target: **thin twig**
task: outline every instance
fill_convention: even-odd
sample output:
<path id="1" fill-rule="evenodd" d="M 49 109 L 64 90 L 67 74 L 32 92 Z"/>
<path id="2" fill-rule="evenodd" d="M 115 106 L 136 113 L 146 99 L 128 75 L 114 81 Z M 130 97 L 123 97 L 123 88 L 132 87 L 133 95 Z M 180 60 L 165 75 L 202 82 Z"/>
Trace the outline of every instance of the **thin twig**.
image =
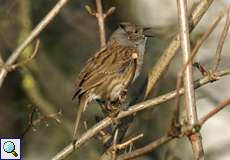
<path id="1" fill-rule="evenodd" d="M 59 0 L 54 7 L 50 11 L 41 21 L 32 31 L 26 39 L 16 48 L 7 60 L 5 64 L 8 65 L 12 65 L 17 59 L 25 48 L 40 34 L 43 30 L 54 18 L 60 11 L 63 7 L 69 0 Z M 7 70 L 3 68 L 0 72 L 0 89 L 2 85 L 5 78 L 7 74 Z"/>
<path id="2" fill-rule="evenodd" d="M 23 132 L 21 136 L 22 140 L 26 134 L 33 126 L 33 121 L 36 110 L 36 108 L 32 106 L 32 108 L 31 112 L 30 112 L 28 117 L 29 121 L 27 126 Z"/>
<path id="3" fill-rule="evenodd" d="M 61 123 L 61 120 L 57 117 L 63 114 L 61 112 L 60 110 L 59 112 L 50 114 L 49 115 L 45 115 L 33 121 L 33 126 L 34 126 L 42 122 L 43 121 L 50 119 L 52 119 L 56 121 L 57 123 Z"/>
<path id="4" fill-rule="evenodd" d="M 110 117 L 107 117 L 96 124 L 92 127 L 90 128 L 83 134 L 81 136 L 76 142 L 74 148 L 72 144 L 72 143 L 67 146 L 55 155 L 52 159 L 55 160 L 60 160 L 65 158 L 69 155 L 76 149 L 78 148 L 85 143 L 90 139 L 96 135 L 102 130 L 110 125 L 115 121 L 117 120 L 133 114 L 144 110 L 152 108 L 152 109 L 161 106 L 157 104 L 159 104 L 163 103 L 172 99 L 176 97 L 176 91 L 173 91 L 163 95 L 140 103 L 132 106 L 126 111 L 121 111 L 115 119 L 111 119 Z M 199 80 L 196 83 L 195 87 L 198 88 L 205 85 L 206 84 L 213 81 L 218 80 L 223 76 L 230 75 L 230 69 L 214 73 L 211 73 L 216 76 L 211 76 L 212 77 L 219 77 L 216 79 L 211 78 L 210 79 L 210 75 L 203 77 Z M 180 95 L 184 94 L 184 89 L 180 89 Z"/>
<path id="5" fill-rule="evenodd" d="M 156 83 L 160 78 L 166 69 L 172 59 L 176 54 L 180 46 L 179 34 L 177 34 L 172 40 L 168 47 L 167 47 L 162 55 L 154 66 L 151 70 L 148 76 L 148 80 L 146 89 L 145 94 L 145 98 L 147 98 L 151 91 L 154 87 Z M 190 32 L 191 32 L 201 19 L 208 9 L 211 4 L 212 4 L 213 0 L 201 0 L 196 6 L 192 13 L 189 19 L 189 21 L 190 27 L 189 25 Z"/>
<path id="6" fill-rule="evenodd" d="M 135 157 L 140 157 L 140 156 L 145 154 L 153 150 L 154 150 L 160 146 L 167 143 L 168 142 L 174 138 L 175 137 L 170 135 L 166 135 L 164 136 L 141 148 L 137 149 L 132 152 L 128 153 L 123 156 L 122 155 L 119 159 L 125 160 L 132 159 L 137 158 Z"/>
<path id="7" fill-rule="evenodd" d="M 23 137 L 27 134 L 25 133 L 28 133 L 31 128 L 33 128 L 39 124 L 46 121 L 50 119 L 54 119 L 57 123 L 61 123 L 60 119 L 58 118 L 61 114 L 62 115 L 61 111 L 57 112 L 58 113 L 54 113 L 47 115 L 45 115 L 34 120 L 34 117 L 37 110 L 37 108 L 33 107 L 31 112 L 29 114 L 29 120 L 28 124 L 23 133 L 21 137 L 21 138 L 25 138 Z"/>
<path id="8" fill-rule="evenodd" d="M 140 134 L 130 139 L 123 143 L 119 144 L 118 143 L 115 147 L 116 147 L 116 150 L 120 150 L 125 149 L 127 150 L 127 147 L 129 147 L 128 150 L 129 148 L 128 152 L 131 152 L 132 150 L 133 142 L 136 141 L 144 136 L 143 132 L 142 134 Z M 108 148 L 99 159 L 100 160 L 110 160 L 113 153 L 114 147 L 115 146 L 111 146 L 113 147 Z M 121 156 L 116 156 L 117 160 L 120 160 L 121 158 Z"/>
<path id="9" fill-rule="evenodd" d="M 117 144 L 116 148 L 119 150 L 124 149 L 135 141 L 136 141 L 144 136 L 144 134 L 142 133 L 136 136 L 121 144 Z"/>
<path id="10" fill-rule="evenodd" d="M 27 58 L 24 60 L 15 64 L 9 65 L 0 65 L 0 69 L 4 68 L 5 69 L 9 72 L 14 70 L 28 63 L 34 58 L 38 51 L 40 45 L 40 41 L 41 40 L 37 39 L 33 53 Z"/>
<path id="11" fill-rule="evenodd" d="M 103 9 L 102 0 L 96 0 L 96 5 L 97 11 L 92 10 L 90 6 L 86 5 L 85 7 L 89 14 L 90 14 L 96 17 L 98 22 L 99 30 L 100 47 L 100 48 L 104 48 L 106 45 L 106 39 L 105 28 L 105 24 L 104 22 L 107 17 L 111 16 L 114 11 L 115 11 L 115 7 L 110 7 L 112 8 L 108 9 L 106 13 L 103 12 Z"/>
<path id="12" fill-rule="evenodd" d="M 116 148 L 117 144 L 117 140 L 119 131 L 119 129 L 116 129 L 113 140 L 112 151 L 111 160 L 116 160 L 117 159 L 116 156 L 117 158 L 116 152 L 117 154 L 117 146 Z"/>
<path id="13" fill-rule="evenodd" d="M 228 99 L 224 101 L 219 104 L 214 110 L 210 111 L 207 115 L 200 119 L 199 123 L 202 127 L 203 125 L 206 121 L 212 117 L 224 108 L 228 106 L 229 104 L 230 106 L 230 99 Z"/>
<path id="14" fill-rule="evenodd" d="M 219 23 L 221 20 L 223 16 L 223 13 L 222 13 L 217 16 L 217 17 L 214 21 L 214 22 L 208 30 L 208 31 L 205 32 L 197 42 L 193 50 L 192 51 L 191 55 L 189 57 L 188 61 L 183 65 L 181 70 L 178 72 L 177 79 L 177 83 L 176 88 L 177 94 L 175 102 L 176 106 L 175 114 L 177 123 L 179 123 L 179 92 L 180 87 L 181 89 L 182 79 L 187 66 L 191 63 L 198 52 L 200 48 L 205 41 L 213 31 Z"/>
<path id="15" fill-rule="evenodd" d="M 221 34 L 218 44 L 215 57 L 213 64 L 213 71 L 216 71 L 217 70 L 221 60 L 221 55 L 222 51 L 225 41 L 225 40 L 227 36 L 230 24 L 230 7 L 229 5 L 228 12 L 226 20 L 225 25 Z"/>

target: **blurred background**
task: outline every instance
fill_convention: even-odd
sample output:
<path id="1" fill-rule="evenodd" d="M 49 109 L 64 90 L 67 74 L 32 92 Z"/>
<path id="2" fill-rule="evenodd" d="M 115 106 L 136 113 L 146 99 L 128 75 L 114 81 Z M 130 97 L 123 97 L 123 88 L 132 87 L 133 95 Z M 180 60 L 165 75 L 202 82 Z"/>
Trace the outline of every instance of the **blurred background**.
<path id="1" fill-rule="evenodd" d="M 73 125 L 77 108 L 77 101 L 71 101 L 74 88 L 74 81 L 84 62 L 99 49 L 99 41 L 97 20 L 86 12 L 84 6 L 89 5 L 95 9 L 95 0 L 72 0 L 64 7 L 61 12 L 47 27 L 39 36 L 41 43 L 39 51 L 34 59 L 27 65 L 8 74 L 0 91 L 0 138 L 23 137 L 23 158 L 29 160 L 44 160 L 49 159 L 71 142 Z M 103 5 L 105 10 L 112 6 L 116 6 L 116 11 L 106 22 L 106 28 L 107 38 L 117 27 L 119 22 L 128 21 L 138 24 L 155 28 L 156 38 L 149 38 L 146 48 L 144 68 L 141 76 L 133 86 L 130 92 L 130 102 L 135 103 L 140 101 L 146 81 L 148 71 L 155 63 L 177 30 L 177 12 L 176 1 L 168 0 L 155 1 L 151 0 L 105 0 Z M 0 54 L 5 61 L 12 52 L 58 1 L 56 0 L 0 0 Z M 230 154 L 230 109 L 226 108 L 207 122 L 201 130 L 203 138 L 206 160 L 230 160 Z M 145 137 L 135 143 L 135 149 L 142 146 L 164 134 L 170 124 L 174 102 L 170 101 L 154 110 L 143 111 L 136 116 L 127 133 L 127 137 L 143 133 Z M 223 100 L 229 98 L 230 92 L 230 77 L 226 76 L 219 81 L 208 85 L 196 91 L 197 103 L 199 117 L 205 114 Z M 188 160 L 193 158 L 189 140 L 185 139 L 175 140 L 161 147 L 153 152 L 138 159 L 142 160 Z M 209 69 L 212 63 L 220 33 L 224 25 L 224 18 L 200 50 L 195 59 Z M 230 4 L 229 0 L 219 0 L 214 2 L 192 34 L 192 40 L 195 41 L 211 24 L 214 19 L 221 11 L 226 13 L 227 9 Z M 176 75 L 181 63 L 180 56 L 176 56 L 173 61 L 153 92 L 152 97 L 165 93 L 174 89 L 176 84 Z M 98 159 L 103 152 L 103 147 L 100 141 L 93 139 L 66 159 L 85 159 L 89 160 Z M 87 120 L 88 128 L 95 123 L 95 115 L 101 115 L 99 107 L 92 102 L 84 115 L 82 121 Z M 228 35 L 223 51 L 223 57 L 219 70 L 230 67 L 230 39 Z M 29 117 L 35 107 L 34 119 L 44 119 L 24 134 L 29 122 Z M 34 45 L 30 45 L 21 55 L 20 60 L 24 59 L 33 52 Z M 200 0 L 189 0 L 189 8 Z M 200 74 L 195 70 L 195 79 L 199 78 Z M 55 114 L 55 118 L 46 118 L 51 114 Z M 82 125 L 81 132 L 86 131 Z"/>

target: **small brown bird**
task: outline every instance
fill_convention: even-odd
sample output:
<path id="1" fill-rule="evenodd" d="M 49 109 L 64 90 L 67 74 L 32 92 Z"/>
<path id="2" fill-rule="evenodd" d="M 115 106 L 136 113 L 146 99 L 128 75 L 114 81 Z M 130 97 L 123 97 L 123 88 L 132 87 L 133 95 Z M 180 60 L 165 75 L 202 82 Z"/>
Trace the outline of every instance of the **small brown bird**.
<path id="1" fill-rule="evenodd" d="M 75 93 L 73 97 L 74 100 L 77 96 L 79 100 L 79 107 L 76 119 L 73 137 L 75 140 L 82 112 L 84 112 L 88 103 L 93 100 L 97 100 L 106 104 L 105 106 L 108 107 L 111 102 L 117 102 L 121 101 L 122 97 L 127 91 L 130 84 L 135 81 L 139 74 L 142 67 L 145 48 L 146 40 L 147 39 L 144 33 L 145 29 L 139 26 L 129 23 L 121 23 L 118 29 L 113 33 L 108 42 L 106 47 L 102 49 L 87 61 L 85 65 L 78 76 L 76 83 Z"/>

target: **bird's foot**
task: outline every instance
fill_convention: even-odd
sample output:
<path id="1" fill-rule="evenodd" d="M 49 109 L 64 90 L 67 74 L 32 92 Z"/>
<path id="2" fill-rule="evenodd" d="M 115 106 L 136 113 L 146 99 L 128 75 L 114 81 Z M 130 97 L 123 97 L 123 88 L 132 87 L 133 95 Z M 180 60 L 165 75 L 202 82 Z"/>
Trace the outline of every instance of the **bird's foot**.
<path id="1" fill-rule="evenodd" d="M 115 107 L 113 108 L 112 109 L 109 114 L 108 116 L 111 118 L 113 118 L 117 117 L 118 113 L 119 115 L 120 109 Z"/>
<path id="2" fill-rule="evenodd" d="M 75 139 L 72 139 L 73 150 L 77 149 L 76 148 L 75 143 L 76 145 L 77 139 L 73 138 Z"/>
<path id="3" fill-rule="evenodd" d="M 114 112 L 112 112 L 108 115 L 112 120 L 112 125 L 116 126 L 117 125 L 119 124 L 119 120 L 116 119 L 116 118 L 120 112 L 120 109 L 119 108 L 115 108 L 117 109 L 112 111 Z"/>

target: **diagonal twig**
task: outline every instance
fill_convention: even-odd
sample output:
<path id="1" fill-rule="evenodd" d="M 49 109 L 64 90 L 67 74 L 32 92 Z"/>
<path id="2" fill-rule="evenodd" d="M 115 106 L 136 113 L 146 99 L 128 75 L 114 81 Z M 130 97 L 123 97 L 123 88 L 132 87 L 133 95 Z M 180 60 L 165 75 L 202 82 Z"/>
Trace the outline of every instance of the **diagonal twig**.
<path id="1" fill-rule="evenodd" d="M 166 135 L 162 137 L 143 147 L 135 150 L 132 152 L 126 154 L 119 157 L 118 160 L 128 160 L 136 158 L 141 156 L 149 152 L 154 150 L 160 146 L 167 143 L 168 142 L 174 138 L 176 137 L 170 135 Z"/>
<path id="2" fill-rule="evenodd" d="M 63 7 L 69 0 L 59 0 L 54 7 L 50 11 L 40 22 L 32 31 L 26 39 L 16 48 L 10 56 L 5 63 L 5 65 L 12 65 L 17 59 L 25 48 L 41 33 L 44 29 L 54 18 L 60 11 Z M 8 73 L 6 69 L 2 68 L 0 72 L 0 89 L 2 85 L 5 78 L 7 74 Z"/>
<path id="3" fill-rule="evenodd" d="M 210 111 L 207 115 L 200 119 L 199 124 L 202 126 L 206 121 L 212 117 L 217 113 L 223 109 L 224 108 L 228 106 L 229 104 L 230 106 L 230 99 L 228 99 L 224 101 L 219 104 L 214 110 Z"/>
<path id="4" fill-rule="evenodd" d="M 136 141 L 144 136 L 144 134 L 142 133 L 130 139 L 123 143 L 115 145 L 117 146 L 115 147 L 119 150 L 124 149 L 135 141 Z"/>
<path id="5" fill-rule="evenodd" d="M 24 60 L 15 64 L 10 65 L 6 65 L 4 64 L 0 65 L 0 69 L 4 68 L 5 69 L 9 72 L 14 70 L 28 63 L 34 58 L 38 51 L 40 45 L 40 41 L 41 40 L 37 39 L 34 50 L 30 56 Z"/>

